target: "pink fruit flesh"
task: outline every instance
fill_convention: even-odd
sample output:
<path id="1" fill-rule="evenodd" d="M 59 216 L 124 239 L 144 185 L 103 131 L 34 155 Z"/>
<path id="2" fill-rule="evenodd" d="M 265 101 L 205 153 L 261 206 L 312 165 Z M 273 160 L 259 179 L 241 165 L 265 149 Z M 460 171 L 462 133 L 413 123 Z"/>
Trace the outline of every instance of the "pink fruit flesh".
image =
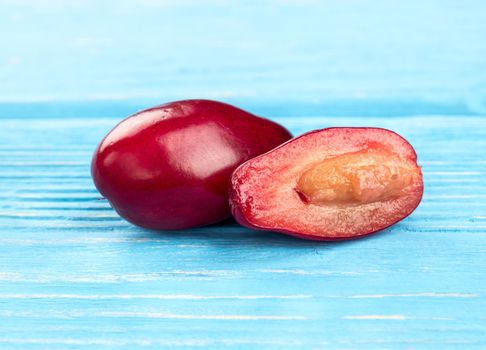
<path id="1" fill-rule="evenodd" d="M 408 216 L 420 203 L 423 192 L 422 173 L 416 162 L 416 153 L 407 141 L 392 131 L 376 128 L 329 128 L 308 133 L 296 138 L 265 154 L 248 161 L 236 169 L 232 177 L 231 205 L 234 216 L 241 224 L 253 228 L 280 232 L 308 239 L 323 240 L 336 240 L 360 237 L 383 229 Z"/>
<path id="2" fill-rule="evenodd" d="M 240 164 L 277 146 L 291 138 L 290 133 L 280 125 L 224 103 L 206 100 L 185 100 L 171 103 L 145 110 L 127 118 L 119 124 L 102 140 L 93 157 L 91 170 L 94 183 L 102 195 L 108 199 L 113 207 L 122 217 L 139 226 L 155 229 L 180 229 L 206 225 L 220 221 L 229 216 L 228 192 L 231 173 Z"/>

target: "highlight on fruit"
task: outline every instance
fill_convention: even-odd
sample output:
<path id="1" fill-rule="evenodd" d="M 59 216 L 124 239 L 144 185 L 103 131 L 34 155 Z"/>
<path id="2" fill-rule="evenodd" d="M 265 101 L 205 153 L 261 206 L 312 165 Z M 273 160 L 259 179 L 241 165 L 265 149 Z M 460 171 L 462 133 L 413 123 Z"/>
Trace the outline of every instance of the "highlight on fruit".
<path id="1" fill-rule="evenodd" d="M 261 118 L 228 104 L 207 100 L 183 100 L 169 103 L 141 111 L 125 119 L 111 130 L 101 142 L 93 156 L 91 170 L 95 186 L 121 216 L 133 224 L 151 229 L 170 230 L 198 227 L 218 222 L 230 216 L 228 195 L 231 173 L 238 165 L 279 145 L 293 137 L 284 127 L 267 119 Z"/>

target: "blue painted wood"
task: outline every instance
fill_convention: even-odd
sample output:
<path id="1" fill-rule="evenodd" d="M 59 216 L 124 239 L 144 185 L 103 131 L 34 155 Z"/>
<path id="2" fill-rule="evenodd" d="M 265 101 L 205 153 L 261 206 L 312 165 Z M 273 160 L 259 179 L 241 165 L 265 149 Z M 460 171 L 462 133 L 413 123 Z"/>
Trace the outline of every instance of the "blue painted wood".
<path id="1" fill-rule="evenodd" d="M 295 133 L 318 127 L 344 125 L 364 125 L 388 127 L 401 133 L 415 145 L 423 167 L 426 189 L 423 203 L 410 218 L 378 235 L 347 243 L 315 243 L 244 229 L 231 222 L 211 227 L 177 232 L 153 232 L 134 227 L 120 219 L 98 195 L 89 178 L 89 163 L 91 152 L 99 139 L 117 122 L 113 119 L 24 120 L 17 118 L 4 119 L 0 133 L 0 186 L 2 199 L 0 211 L 0 348 L 84 348 L 88 347 L 155 348 L 165 347 L 240 348 L 409 348 L 482 348 L 485 344 L 486 280 L 483 269 L 486 259 L 486 160 L 486 117 L 421 116 L 397 118 L 277 118 Z"/>
<path id="2" fill-rule="evenodd" d="M 378 2 L 374 1 L 237 1 L 230 3 L 215 1 L 79 1 L 68 4 L 45 1 L 0 1 L 0 270 L 0 349 L 186 348 L 279 349 L 486 349 L 486 157 L 486 42 L 485 1 Z M 415 146 L 424 173 L 425 199 L 411 217 L 382 233 L 361 240 L 338 243 L 315 243 L 243 228 L 230 221 L 210 227 L 177 232 L 153 232 L 134 227 L 119 218 L 91 185 L 88 162 L 97 143 L 123 116 L 143 107 L 175 98 L 209 97 L 226 100 L 279 121 L 297 134 L 316 128 L 332 126 L 380 126 L 398 131 Z"/>

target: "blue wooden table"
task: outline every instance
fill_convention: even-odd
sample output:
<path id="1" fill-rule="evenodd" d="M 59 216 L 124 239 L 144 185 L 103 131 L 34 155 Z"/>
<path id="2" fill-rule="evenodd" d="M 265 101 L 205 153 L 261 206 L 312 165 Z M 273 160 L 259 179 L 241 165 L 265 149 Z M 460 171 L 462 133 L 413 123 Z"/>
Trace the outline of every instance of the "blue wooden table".
<path id="1" fill-rule="evenodd" d="M 486 39 L 485 1 L 413 1 L 399 2 L 353 1 L 240 1 L 105 1 L 54 2 L 46 1 L 0 1 L 0 307 L 0 349 L 130 349 L 191 348 L 220 349 L 486 349 Z M 214 226 L 177 232 L 155 232 L 137 228 L 120 219 L 96 191 L 90 179 L 89 162 L 96 144 L 119 120 L 138 109 L 175 99 L 197 97 L 221 99 L 281 122 L 296 135 L 312 129 L 333 126 L 379 126 L 400 132 L 415 146 L 424 175 L 425 195 L 420 207 L 406 220 L 379 234 L 364 239 L 338 243 L 309 242 L 275 234 L 248 230 L 230 221 Z"/>

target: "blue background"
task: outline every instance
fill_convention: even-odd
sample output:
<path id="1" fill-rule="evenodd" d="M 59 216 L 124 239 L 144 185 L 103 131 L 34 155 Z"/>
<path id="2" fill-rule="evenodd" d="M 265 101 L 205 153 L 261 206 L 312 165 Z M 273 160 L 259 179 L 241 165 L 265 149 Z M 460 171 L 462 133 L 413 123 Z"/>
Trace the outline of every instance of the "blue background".
<path id="1" fill-rule="evenodd" d="M 314 1 L 310 0 L 236 1 L 58 1 L 0 0 L 0 349 L 160 348 L 453 349 L 486 349 L 486 180 L 486 1 Z M 204 97 L 227 101 L 285 124 L 294 134 L 329 126 L 380 126 L 400 132 L 415 146 L 424 173 L 425 197 L 414 215 L 384 232 L 365 239 L 341 243 L 315 243 L 244 229 L 230 221 L 215 226 L 179 232 L 153 232 L 134 227 L 119 218 L 93 188 L 89 173 L 90 156 L 100 139 L 122 118 L 138 109 L 176 99 Z"/>

